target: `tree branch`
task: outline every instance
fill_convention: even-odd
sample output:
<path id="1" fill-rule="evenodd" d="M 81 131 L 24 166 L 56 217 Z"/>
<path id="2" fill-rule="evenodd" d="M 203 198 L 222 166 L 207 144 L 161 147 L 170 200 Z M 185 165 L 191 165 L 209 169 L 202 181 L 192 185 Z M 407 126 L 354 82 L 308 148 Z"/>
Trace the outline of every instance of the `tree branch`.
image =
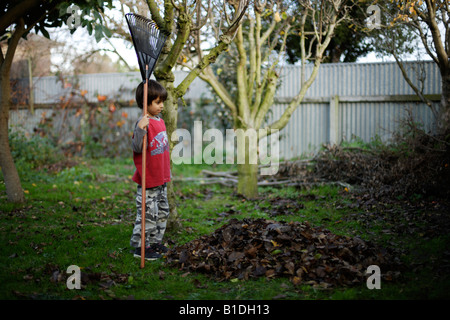
<path id="1" fill-rule="evenodd" d="M 7 51 L 2 63 L 0 67 L 1 69 L 2 76 L 8 73 L 11 67 L 14 55 L 19 41 L 25 31 L 24 23 L 24 19 L 23 18 L 19 18 L 8 45 Z"/>
<path id="2" fill-rule="evenodd" d="M 250 18 L 249 21 L 249 57 L 250 55 L 249 62 L 250 66 L 249 67 L 249 71 L 247 87 L 248 89 L 247 96 L 248 104 L 252 106 L 252 100 L 253 94 L 254 84 L 256 73 L 256 58 L 255 35 L 255 22 L 253 18 Z"/>
<path id="3" fill-rule="evenodd" d="M 147 4 L 149 8 L 151 14 L 152 20 L 156 23 L 159 28 L 164 30 L 168 33 L 172 32 L 170 31 L 172 30 L 168 29 L 166 24 L 164 20 L 161 16 L 159 12 L 159 10 L 157 2 L 154 0 L 147 0 Z"/>
<path id="4" fill-rule="evenodd" d="M 20 18 L 25 16 L 27 12 L 31 12 L 33 7 L 39 6 L 40 2 L 39 0 L 30 0 L 28 1 L 24 1 L 18 2 L 15 6 L 4 13 L 2 13 L 0 21 L 0 34 L 3 34 L 8 27 L 14 23 Z"/>
<path id="5" fill-rule="evenodd" d="M 217 78 L 212 71 L 211 67 L 209 66 L 202 71 L 204 72 L 199 74 L 200 79 L 205 81 L 212 87 L 215 92 L 230 110 L 232 114 L 233 118 L 237 117 L 237 107 L 232 98 L 222 83 L 219 82 Z"/>
<path id="6" fill-rule="evenodd" d="M 235 39 L 235 43 L 237 47 L 238 51 L 237 79 L 238 95 L 238 100 L 237 104 L 239 116 L 245 120 L 246 122 L 249 118 L 250 112 L 249 101 L 248 103 L 247 71 L 246 67 L 247 61 L 247 55 L 244 46 L 243 34 L 242 27 L 240 27 L 237 32 L 237 35 Z"/>
<path id="7" fill-rule="evenodd" d="M 423 32 L 423 30 L 420 24 L 420 22 L 416 17 L 413 21 L 412 25 L 419 31 L 419 35 L 422 42 L 427 53 L 433 60 L 437 65 L 439 63 L 438 59 L 435 55 L 431 50 L 429 46 L 427 41 L 427 37 Z"/>
<path id="8" fill-rule="evenodd" d="M 408 84 L 413 90 L 416 94 L 432 111 L 435 117 L 437 117 L 437 112 L 433 106 L 432 102 L 424 96 L 422 92 L 414 85 L 407 73 L 402 62 L 400 60 L 398 56 L 395 51 L 393 49 L 392 54 L 396 61 L 396 62 L 400 69 L 402 73 L 403 77 Z"/>
<path id="9" fill-rule="evenodd" d="M 170 51 L 163 61 L 158 67 L 158 72 L 162 74 L 168 74 L 172 70 L 176 63 L 179 56 L 182 51 L 190 33 L 191 23 L 191 18 L 188 14 L 183 11 L 180 11 L 178 19 L 178 30 L 175 41 Z"/>
<path id="10" fill-rule="evenodd" d="M 443 45 L 440 32 L 439 27 L 436 20 L 436 10 L 435 6 L 436 2 L 428 0 L 426 2 L 429 15 L 429 20 L 426 22 L 430 28 L 432 35 L 433 41 L 436 51 L 437 57 L 439 62 L 438 64 L 441 70 L 449 69 L 449 58 L 445 49 Z"/>

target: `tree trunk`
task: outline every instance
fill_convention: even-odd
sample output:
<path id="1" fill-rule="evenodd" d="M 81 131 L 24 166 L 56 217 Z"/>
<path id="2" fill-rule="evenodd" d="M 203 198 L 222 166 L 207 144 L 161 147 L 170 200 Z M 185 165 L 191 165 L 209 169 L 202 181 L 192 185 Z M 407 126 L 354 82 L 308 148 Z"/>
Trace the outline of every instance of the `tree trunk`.
<path id="1" fill-rule="evenodd" d="M 258 169 L 257 156 L 253 159 L 251 158 L 257 155 L 257 151 L 258 139 L 256 139 L 256 143 L 250 143 L 252 139 L 244 137 L 237 137 L 237 146 L 238 152 L 237 156 L 238 180 L 238 188 L 237 192 L 242 195 L 249 199 L 255 199 L 258 195 L 258 188 L 257 184 L 258 178 Z M 244 154 L 244 159 L 240 159 L 240 155 Z"/>
<path id="2" fill-rule="evenodd" d="M 255 199 L 258 195 L 257 183 L 258 177 L 258 164 L 251 164 L 246 163 L 246 164 L 237 164 L 238 172 L 238 193 L 244 196 L 248 199 Z"/>
<path id="3" fill-rule="evenodd" d="M 174 78 L 170 77 L 167 79 L 162 79 L 158 81 L 166 88 L 168 93 L 167 100 L 164 102 L 163 117 L 165 123 L 170 146 L 170 150 L 173 150 L 174 144 L 171 139 L 172 133 L 176 130 L 177 126 L 177 114 L 178 104 L 173 83 Z M 167 191 L 168 195 L 169 208 L 170 214 L 168 222 L 168 228 L 174 229 L 178 229 L 180 226 L 180 222 L 179 215 L 177 211 L 176 198 L 173 186 L 172 180 L 168 185 Z M 173 166 L 171 161 L 171 171 Z"/>
<path id="4" fill-rule="evenodd" d="M 8 132 L 9 125 L 10 93 L 9 72 L 2 72 L 0 80 L 0 155 L 0 164 L 3 175 L 6 188 L 7 197 L 10 202 L 21 203 L 25 202 L 24 195 L 19 176 L 16 168 L 14 162 L 9 145 Z"/>
<path id="5" fill-rule="evenodd" d="M 438 131 L 442 133 L 448 133 L 450 125 L 450 70 L 444 70 L 447 72 L 441 73 L 442 79 L 442 91 L 440 111 L 440 116 L 438 120 Z"/>
<path id="6" fill-rule="evenodd" d="M 10 202 L 21 203 L 25 202 L 24 195 L 19 176 L 10 150 L 8 134 L 9 122 L 9 115 L 11 100 L 10 75 L 10 71 L 15 51 L 17 47 L 19 40 L 25 31 L 23 18 L 20 18 L 16 26 L 16 28 L 9 40 L 5 56 L 2 51 L 0 54 L 0 164 L 4 179 L 8 199 Z"/>

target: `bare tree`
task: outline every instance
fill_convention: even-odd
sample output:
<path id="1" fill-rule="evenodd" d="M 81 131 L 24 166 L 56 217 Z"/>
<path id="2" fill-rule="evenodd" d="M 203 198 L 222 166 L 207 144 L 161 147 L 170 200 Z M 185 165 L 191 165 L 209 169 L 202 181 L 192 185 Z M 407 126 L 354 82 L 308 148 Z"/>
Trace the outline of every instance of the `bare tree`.
<path id="1" fill-rule="evenodd" d="M 292 114 L 302 101 L 308 89 L 314 81 L 324 57 L 325 50 L 333 37 L 336 26 L 348 17 L 347 0 L 298 0 L 295 10 L 291 3 L 282 0 L 264 1 L 255 0 L 247 14 L 248 24 L 245 29 L 241 25 L 237 30 L 237 34 L 230 49 L 230 55 L 235 56 L 235 76 L 234 83 L 238 91 L 233 97 L 220 80 L 219 75 L 209 66 L 204 69 L 200 77 L 209 84 L 231 112 L 234 122 L 234 129 L 264 129 L 259 136 L 260 139 L 274 131 L 283 129 L 287 124 Z M 287 38 L 289 32 L 296 32 L 301 34 L 301 50 L 302 72 L 301 85 L 297 94 L 288 104 L 280 118 L 269 124 L 265 123 L 266 116 L 273 104 L 274 98 L 279 79 L 279 75 Z M 238 165 L 238 192 L 250 198 L 257 196 L 257 185 L 258 165 L 249 163 L 247 156 L 246 162 Z M 308 61 L 313 61 L 313 68 L 311 74 L 306 77 L 305 68 Z M 200 41 L 195 43 L 196 53 L 201 57 Z M 306 46 L 306 38 L 310 40 Z"/>

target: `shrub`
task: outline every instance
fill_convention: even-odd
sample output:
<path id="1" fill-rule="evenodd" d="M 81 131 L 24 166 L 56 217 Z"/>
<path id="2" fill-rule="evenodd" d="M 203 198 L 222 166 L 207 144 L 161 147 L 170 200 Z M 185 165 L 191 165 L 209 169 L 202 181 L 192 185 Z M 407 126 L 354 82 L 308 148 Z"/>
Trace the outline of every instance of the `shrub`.
<path id="1" fill-rule="evenodd" d="M 13 158 L 17 166 L 24 166 L 33 169 L 60 161 L 62 156 L 58 150 L 57 146 L 48 138 L 37 135 L 32 135 L 28 137 L 23 132 L 9 132 L 9 142 Z"/>

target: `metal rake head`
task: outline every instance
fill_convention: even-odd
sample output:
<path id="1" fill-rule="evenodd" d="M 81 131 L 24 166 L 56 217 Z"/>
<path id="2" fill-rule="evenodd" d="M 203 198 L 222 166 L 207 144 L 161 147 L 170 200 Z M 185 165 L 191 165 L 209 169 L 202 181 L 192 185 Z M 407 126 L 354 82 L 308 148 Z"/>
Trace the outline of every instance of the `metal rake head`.
<path id="1" fill-rule="evenodd" d="M 132 13 L 128 13 L 125 15 L 132 38 L 136 53 L 143 82 L 150 78 L 158 58 L 168 36 L 166 33 L 159 29 L 155 22 L 145 17 Z M 146 66 L 148 66 L 148 69 L 146 73 Z"/>

